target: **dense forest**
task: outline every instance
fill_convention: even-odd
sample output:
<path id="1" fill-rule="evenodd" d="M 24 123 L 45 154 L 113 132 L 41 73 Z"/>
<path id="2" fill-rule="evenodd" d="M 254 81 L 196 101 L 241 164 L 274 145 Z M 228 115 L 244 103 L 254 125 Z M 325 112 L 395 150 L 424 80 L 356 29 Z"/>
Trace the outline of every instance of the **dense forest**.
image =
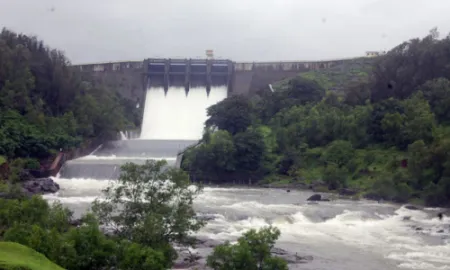
<path id="1" fill-rule="evenodd" d="M 80 74 L 70 68 L 70 62 L 61 51 L 51 49 L 35 37 L 18 34 L 3 28 L 0 34 L 0 161 L 13 160 L 20 158 L 26 160 L 25 164 L 34 167 L 39 166 L 39 162 L 51 156 L 60 149 L 68 150 L 94 138 L 105 140 L 115 138 L 120 130 L 132 126 L 138 122 L 134 118 L 134 104 L 122 98 L 115 92 L 97 83 L 92 79 L 82 78 Z"/>
<path id="2" fill-rule="evenodd" d="M 332 80 L 324 72 L 316 71 L 279 83 L 276 91 L 262 90 L 254 97 L 230 97 L 208 109 L 207 129 L 199 146 L 187 150 L 182 166 L 189 171 L 193 180 L 219 184 L 226 183 L 303 184 L 321 187 L 323 191 L 349 190 L 369 198 L 384 199 L 400 202 L 413 201 L 435 206 L 450 206 L 450 36 L 440 39 L 437 30 L 433 29 L 426 37 L 402 43 L 374 61 L 370 68 L 360 72 L 363 76 L 340 87 L 342 91 L 333 91 Z"/>

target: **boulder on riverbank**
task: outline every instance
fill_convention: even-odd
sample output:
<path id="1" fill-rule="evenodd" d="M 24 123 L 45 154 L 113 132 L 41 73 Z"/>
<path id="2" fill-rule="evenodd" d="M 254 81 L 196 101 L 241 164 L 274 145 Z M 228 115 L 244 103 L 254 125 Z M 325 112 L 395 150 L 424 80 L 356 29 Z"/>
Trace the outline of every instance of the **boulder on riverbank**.
<path id="1" fill-rule="evenodd" d="M 24 193 L 31 196 L 37 194 L 45 194 L 58 192 L 60 188 L 59 185 L 50 178 L 39 178 L 37 179 L 33 179 L 27 180 L 22 183 L 22 186 Z"/>

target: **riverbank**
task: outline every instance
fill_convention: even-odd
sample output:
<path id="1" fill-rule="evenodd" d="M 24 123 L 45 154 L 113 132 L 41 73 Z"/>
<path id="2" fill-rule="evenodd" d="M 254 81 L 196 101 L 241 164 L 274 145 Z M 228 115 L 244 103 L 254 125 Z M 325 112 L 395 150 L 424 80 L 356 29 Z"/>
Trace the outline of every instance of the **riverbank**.
<path id="1" fill-rule="evenodd" d="M 287 183 L 283 181 L 264 184 L 254 184 L 250 185 L 242 184 L 204 184 L 205 187 L 218 188 L 254 188 L 269 189 L 267 188 L 275 189 L 279 189 L 286 190 L 286 192 L 290 192 L 291 190 L 310 191 L 316 193 L 320 193 L 327 194 L 331 197 L 338 197 L 343 199 L 356 200 L 363 198 L 362 193 L 356 190 L 344 188 L 337 190 L 329 190 L 322 182 L 317 182 L 313 184 L 299 183 Z M 377 199 L 372 199 L 366 198 L 369 200 L 375 200 Z"/>
<path id="2" fill-rule="evenodd" d="M 283 180 L 266 184 L 243 185 L 235 184 L 210 185 L 208 183 L 203 186 L 213 188 L 226 188 L 255 189 L 253 188 L 262 189 L 272 189 L 285 190 L 286 192 L 297 191 L 309 191 L 322 196 L 319 200 L 313 199 L 313 201 L 320 201 L 322 200 L 327 201 L 342 200 L 357 201 L 361 200 L 374 201 L 380 203 L 388 203 L 397 207 L 405 206 L 412 210 L 419 210 L 427 207 L 422 200 L 414 200 L 406 202 L 400 202 L 385 200 L 382 199 L 369 193 L 353 189 L 344 188 L 337 190 L 330 190 L 324 185 L 320 181 L 316 181 L 315 184 L 297 183 L 287 183 Z M 440 213 L 446 216 L 450 217 L 450 207 L 442 207 L 438 208 L 443 210 Z"/>

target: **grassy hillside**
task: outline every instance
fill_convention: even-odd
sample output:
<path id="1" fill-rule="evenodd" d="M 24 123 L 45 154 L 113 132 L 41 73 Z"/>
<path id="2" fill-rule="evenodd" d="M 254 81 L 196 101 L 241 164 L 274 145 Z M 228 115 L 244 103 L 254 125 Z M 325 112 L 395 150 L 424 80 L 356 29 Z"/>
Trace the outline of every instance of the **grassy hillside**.
<path id="1" fill-rule="evenodd" d="M 39 253 L 32 249 L 17 243 L 9 242 L 0 242 L 0 270 L 18 270 L 16 269 L 25 270 L 63 270 L 63 269 L 49 260 L 43 255 Z"/>
<path id="2" fill-rule="evenodd" d="M 374 58 L 357 58 L 346 61 L 342 64 L 328 69 L 318 70 L 301 73 L 298 76 L 315 81 L 328 91 L 335 91 L 339 92 L 346 88 L 349 84 L 367 81 L 372 70 L 372 65 L 374 61 Z M 273 84 L 274 89 L 284 89 L 288 87 L 288 81 L 293 78 L 289 78 Z"/>

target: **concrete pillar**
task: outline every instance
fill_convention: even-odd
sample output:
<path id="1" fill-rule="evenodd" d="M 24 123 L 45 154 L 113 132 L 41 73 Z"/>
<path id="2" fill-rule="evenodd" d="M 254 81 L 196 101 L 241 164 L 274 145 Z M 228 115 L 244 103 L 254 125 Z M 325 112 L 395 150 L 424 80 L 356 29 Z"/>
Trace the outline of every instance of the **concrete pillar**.
<path id="1" fill-rule="evenodd" d="M 145 91 L 147 90 L 149 83 L 149 64 L 149 59 L 145 59 L 143 62 L 143 67 L 142 78 L 142 90 Z"/>
<path id="2" fill-rule="evenodd" d="M 227 96 L 231 96 L 230 95 L 232 91 L 232 85 L 234 70 L 234 65 L 232 61 L 228 61 L 228 67 L 227 72 L 228 70 L 227 81 Z"/>
<path id="3" fill-rule="evenodd" d="M 191 63 L 191 59 L 186 59 L 185 64 L 186 64 L 185 73 L 185 83 L 184 81 L 186 96 L 187 96 L 189 91 L 190 83 Z"/>
<path id="4" fill-rule="evenodd" d="M 207 95 L 209 98 L 209 96 L 211 89 L 212 81 L 211 74 L 212 64 L 212 60 L 208 59 L 206 63 L 207 64 L 206 69 L 206 87 Z"/>
<path id="5" fill-rule="evenodd" d="M 164 61 L 165 68 L 164 69 L 164 87 L 165 95 L 167 95 L 167 92 L 170 84 L 169 79 L 170 62 L 170 59 Z"/>

